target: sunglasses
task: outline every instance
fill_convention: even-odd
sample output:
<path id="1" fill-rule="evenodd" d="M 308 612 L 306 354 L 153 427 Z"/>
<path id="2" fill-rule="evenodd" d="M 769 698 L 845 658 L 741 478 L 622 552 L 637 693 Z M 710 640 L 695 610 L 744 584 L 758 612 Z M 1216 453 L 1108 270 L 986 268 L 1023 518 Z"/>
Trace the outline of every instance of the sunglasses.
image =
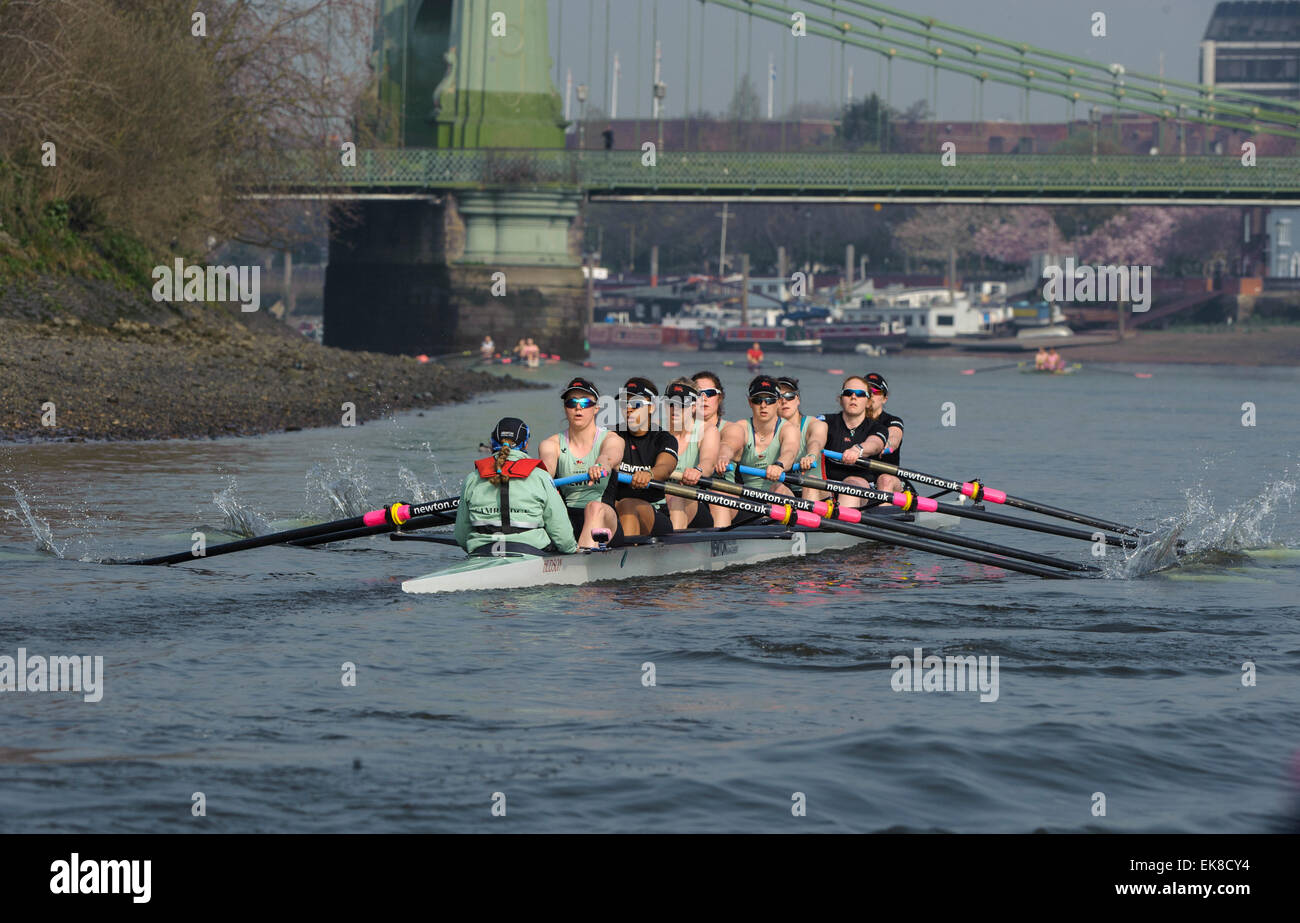
<path id="1" fill-rule="evenodd" d="M 629 410 L 637 410 L 652 406 L 651 401 L 635 398 L 625 400 L 626 408 Z"/>
<path id="2" fill-rule="evenodd" d="M 787 391 L 779 394 L 780 400 L 791 401 L 799 398 L 799 393 L 795 391 Z"/>
<path id="3" fill-rule="evenodd" d="M 699 397 L 704 398 L 709 398 L 717 396 L 721 393 L 720 389 L 714 388 L 708 388 L 699 390 Z"/>
<path id="4" fill-rule="evenodd" d="M 848 398 L 850 397 L 863 398 L 867 397 L 868 393 L 867 391 L 860 389 L 844 389 L 841 393 L 840 397 Z"/>
<path id="5" fill-rule="evenodd" d="M 592 398 L 583 397 L 581 398 L 568 398 L 563 401 L 566 408 L 585 409 L 596 405 L 597 401 Z"/>
<path id="6" fill-rule="evenodd" d="M 750 403 L 756 405 L 771 405 L 777 402 L 777 397 L 754 397 L 750 399 Z"/>
<path id="7" fill-rule="evenodd" d="M 697 402 L 694 396 L 684 396 L 680 398 L 674 396 L 667 399 L 667 402 L 670 407 L 676 406 L 680 406 L 684 408 L 690 408 Z"/>
<path id="8" fill-rule="evenodd" d="M 884 390 L 879 388 L 873 387 L 869 387 L 869 390 L 872 395 L 884 394 Z"/>

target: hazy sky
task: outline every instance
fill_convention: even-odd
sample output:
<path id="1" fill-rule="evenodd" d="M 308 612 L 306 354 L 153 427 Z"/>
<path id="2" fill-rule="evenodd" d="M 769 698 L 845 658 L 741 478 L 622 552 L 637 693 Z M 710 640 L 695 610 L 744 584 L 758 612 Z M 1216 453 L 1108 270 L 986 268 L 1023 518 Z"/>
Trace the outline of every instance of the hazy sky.
<path id="1" fill-rule="evenodd" d="M 838 53 L 832 65 L 831 41 L 814 36 L 794 40 L 786 28 L 754 18 L 752 52 L 747 54 L 747 15 L 708 2 L 702 35 L 699 0 L 550 0 L 551 54 L 559 59 L 557 90 L 564 95 L 566 70 L 572 71 L 574 85 L 585 82 L 592 86 L 588 103 L 610 111 L 605 92 L 606 13 L 609 9 L 609 56 L 619 53 L 621 72 L 617 115 L 624 117 L 649 117 L 653 58 L 653 14 L 657 9 L 659 37 L 663 48 L 663 78 L 668 88 L 666 116 L 679 118 L 686 102 L 687 8 L 690 4 L 690 102 L 697 109 L 701 36 L 704 40 L 703 107 L 718 113 L 726 108 L 735 87 L 735 24 L 740 21 L 740 72 L 745 72 L 747 56 L 765 114 L 769 53 L 774 55 L 777 69 L 776 112 L 780 114 L 783 84 L 787 102 L 793 102 L 793 41 L 803 42 L 799 52 L 799 101 L 834 101 L 840 73 Z M 1198 46 L 1218 0 L 942 0 L 898 0 L 887 5 L 986 33 L 1107 64 L 1122 63 L 1127 70 L 1158 74 L 1164 53 L 1164 73 L 1170 78 L 1196 82 Z M 973 80 L 940 70 L 938 112 L 943 119 L 966 120 L 973 118 Z M 932 68 L 905 62 L 894 63 L 892 102 L 898 109 L 927 96 L 927 77 Z M 882 57 L 861 49 L 849 49 L 845 63 L 854 67 L 853 94 L 856 99 L 878 88 L 884 97 Z M 1024 97 L 1022 90 L 990 84 L 984 89 L 984 118 L 1019 121 Z M 1029 115 L 1032 121 L 1061 121 L 1069 114 L 1066 101 L 1032 94 Z M 1092 37 L 1091 21 L 1094 10 L 1107 14 L 1107 37 Z M 829 10 L 806 3 L 807 12 L 828 15 Z M 799 9 L 800 0 L 786 0 L 790 10 Z M 1075 117 L 1087 118 L 1085 107 L 1079 106 Z M 782 72 L 782 44 L 788 71 Z M 575 92 L 572 115 L 578 115 Z"/>

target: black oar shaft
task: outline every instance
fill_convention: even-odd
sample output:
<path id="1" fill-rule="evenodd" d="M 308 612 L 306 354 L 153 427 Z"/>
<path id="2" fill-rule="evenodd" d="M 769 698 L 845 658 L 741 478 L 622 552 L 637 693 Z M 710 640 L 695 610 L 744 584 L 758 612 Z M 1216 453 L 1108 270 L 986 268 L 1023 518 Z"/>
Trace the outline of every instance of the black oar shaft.
<path id="1" fill-rule="evenodd" d="M 876 525 L 853 524 L 832 520 L 823 520 L 821 527 L 833 531 L 838 531 L 874 540 L 882 543 L 896 545 L 941 556 L 946 556 L 1050 579 L 1065 579 L 1070 576 L 1058 569 L 1051 569 L 1031 563 L 1011 560 L 986 553 L 947 546 L 931 540 L 908 536 L 904 536 Z"/>
<path id="2" fill-rule="evenodd" d="M 998 554 L 1047 566 L 1080 572 L 1094 572 L 1100 570 L 1095 566 L 1066 561 L 1049 556 L 957 535 L 948 535 L 917 525 L 880 517 L 872 526 L 975 550 Z M 720 489 L 732 493 L 738 493 L 750 499 L 772 503 L 785 503 L 812 512 L 815 506 L 812 501 L 790 498 L 777 494 L 724 481 L 720 482 L 701 477 L 699 482 L 712 489 Z M 945 504 L 949 509 L 962 510 Z"/>
<path id="3" fill-rule="evenodd" d="M 393 532 L 393 527 L 388 525 L 365 526 L 305 539 L 296 540 L 288 543 L 298 547 L 311 547 L 351 539 Z M 454 521 L 454 516 L 430 515 L 415 517 L 401 525 L 401 531 L 413 531 L 438 525 L 444 525 Z"/>
<path id="4" fill-rule="evenodd" d="M 938 503 L 939 511 L 950 515 L 1014 527 L 1026 530 L 1094 542 L 1096 533 L 1064 526 L 1013 517 L 986 510 L 981 510 L 954 504 Z M 1125 547 L 1134 547 L 1137 543 L 1133 538 L 1126 539 L 1104 534 L 1102 539 L 1108 546 Z"/>
<path id="5" fill-rule="evenodd" d="M 822 518 L 818 527 L 827 531 L 839 532 L 911 549 L 1020 572 L 1050 579 L 1061 579 L 1069 576 L 1060 570 L 1052 570 L 1038 564 L 1011 560 L 984 552 L 951 547 L 935 540 L 899 534 L 903 531 L 889 528 L 905 524 L 882 520 L 872 525 L 850 523 Z M 652 480 L 650 486 L 664 489 L 667 493 L 768 515 L 773 504 L 753 503 L 734 497 Z M 784 495 L 772 495 L 781 498 L 779 503 L 789 506 Z M 920 527 L 909 527 L 928 534 L 933 532 Z M 1063 568 L 1062 562 L 1053 561 L 1054 567 Z M 952 537 L 939 536 L 940 540 Z"/>
<path id="6" fill-rule="evenodd" d="M 1138 536 L 1144 534 L 1144 530 L 1040 503 L 1005 495 L 1004 504 L 1030 511 L 1108 530 L 1123 534 Z M 874 459 L 859 459 L 857 463 L 879 473 L 888 474 L 908 480 L 959 492 L 965 492 L 961 483 L 906 469 Z"/>

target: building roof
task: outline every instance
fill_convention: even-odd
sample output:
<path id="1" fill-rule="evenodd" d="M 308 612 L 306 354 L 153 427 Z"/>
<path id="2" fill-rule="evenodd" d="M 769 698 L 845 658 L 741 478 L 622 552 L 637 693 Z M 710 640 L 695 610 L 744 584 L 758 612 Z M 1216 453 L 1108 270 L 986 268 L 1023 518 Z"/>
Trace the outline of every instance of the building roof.
<path id="1" fill-rule="evenodd" d="M 1204 40 L 1223 41 L 1300 41 L 1300 0 L 1231 0 L 1217 4 L 1206 29 Z"/>

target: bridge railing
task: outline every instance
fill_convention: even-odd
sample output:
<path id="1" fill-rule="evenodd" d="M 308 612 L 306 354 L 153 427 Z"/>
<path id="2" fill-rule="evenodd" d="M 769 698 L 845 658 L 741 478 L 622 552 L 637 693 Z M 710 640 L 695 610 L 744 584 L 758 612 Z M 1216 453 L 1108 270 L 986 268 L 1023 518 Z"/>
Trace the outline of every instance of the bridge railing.
<path id="1" fill-rule="evenodd" d="M 347 166 L 311 153 L 291 153 L 262 166 L 255 185 L 276 188 L 392 189 L 583 188 L 595 193 L 802 193 L 829 196 L 863 194 L 879 196 L 944 193 L 1003 195 L 1102 194 L 1116 196 L 1175 196 L 1191 192 L 1203 198 L 1223 197 L 1300 198 L 1300 158 L 1260 158 L 1254 166 L 1245 166 L 1233 156 L 1129 156 L 964 154 L 948 167 L 934 154 L 801 154 L 726 152 L 658 152 L 653 161 L 638 151 L 494 150 L 395 149 L 358 152 L 356 166 Z"/>

